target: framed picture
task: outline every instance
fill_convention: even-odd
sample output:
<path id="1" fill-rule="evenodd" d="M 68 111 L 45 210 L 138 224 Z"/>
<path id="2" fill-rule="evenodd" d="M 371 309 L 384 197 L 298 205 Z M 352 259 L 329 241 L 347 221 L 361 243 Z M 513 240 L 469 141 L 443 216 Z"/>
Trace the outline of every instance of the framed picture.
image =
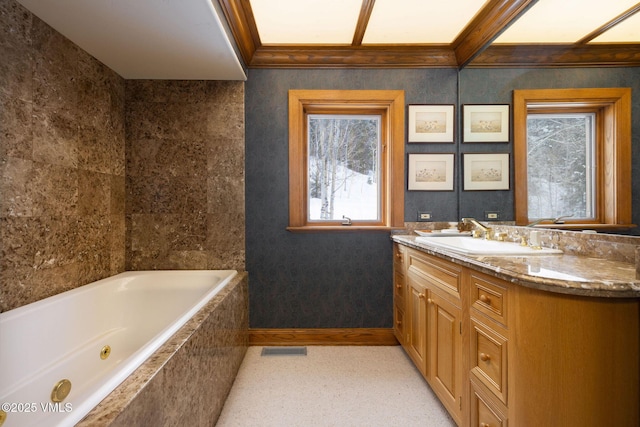
<path id="1" fill-rule="evenodd" d="M 409 154 L 408 177 L 408 190 L 447 191 L 453 191 L 454 154 L 450 153 L 444 154 Z"/>
<path id="2" fill-rule="evenodd" d="M 454 143 L 454 105 L 408 105 L 408 112 L 409 116 L 408 125 L 408 143 L 417 142 Z"/>
<path id="3" fill-rule="evenodd" d="M 463 105 L 463 140 L 465 143 L 470 142 L 509 142 L 509 126 L 510 122 L 509 105 Z"/>
<path id="4" fill-rule="evenodd" d="M 464 190 L 509 190 L 509 153 L 475 154 L 463 153 Z"/>

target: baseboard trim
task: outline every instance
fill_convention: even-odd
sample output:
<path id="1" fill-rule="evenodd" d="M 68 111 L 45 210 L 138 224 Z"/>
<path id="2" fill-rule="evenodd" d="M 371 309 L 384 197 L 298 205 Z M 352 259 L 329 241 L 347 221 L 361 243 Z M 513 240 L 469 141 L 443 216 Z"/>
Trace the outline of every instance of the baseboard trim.
<path id="1" fill-rule="evenodd" d="M 374 346 L 390 346 L 399 344 L 391 328 L 329 328 L 307 329 L 270 329 L 250 328 L 248 332 L 249 336 L 249 345 L 255 346 L 304 345 L 351 345 Z"/>

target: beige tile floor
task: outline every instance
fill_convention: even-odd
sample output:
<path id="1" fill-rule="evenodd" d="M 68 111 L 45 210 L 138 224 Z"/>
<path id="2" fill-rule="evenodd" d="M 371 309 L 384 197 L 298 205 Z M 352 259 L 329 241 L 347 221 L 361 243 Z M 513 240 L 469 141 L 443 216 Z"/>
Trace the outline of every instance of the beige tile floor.
<path id="1" fill-rule="evenodd" d="M 326 427 L 395 426 L 448 427 L 456 426 L 400 346 L 308 346 L 306 356 L 279 355 L 275 356 L 261 356 L 262 347 L 250 347 L 240 369 L 216 427 L 317 426 Z"/>

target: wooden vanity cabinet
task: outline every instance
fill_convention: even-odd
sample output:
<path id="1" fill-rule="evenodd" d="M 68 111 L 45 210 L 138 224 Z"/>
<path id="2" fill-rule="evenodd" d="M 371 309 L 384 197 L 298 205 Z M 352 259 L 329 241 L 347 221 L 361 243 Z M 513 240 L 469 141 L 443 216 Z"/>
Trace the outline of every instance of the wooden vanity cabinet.
<path id="1" fill-rule="evenodd" d="M 478 425 L 494 425 L 496 416 L 503 423 L 520 426 L 635 426 L 640 425 L 640 304 L 637 299 L 602 298 L 561 294 L 516 285 L 467 268 L 470 297 L 470 385 L 472 405 L 471 420 L 478 416 Z"/>
<path id="2" fill-rule="evenodd" d="M 521 286 L 404 246 L 403 262 L 405 285 L 405 349 L 458 425 L 480 427 L 532 426 L 583 427 L 608 425 L 637 427 L 640 423 L 640 300 L 629 298 L 602 298 L 561 294 Z"/>
<path id="3" fill-rule="evenodd" d="M 406 351 L 454 419 L 459 425 L 462 420 L 463 385 L 462 342 L 462 327 L 461 268 L 451 263 L 445 262 L 435 257 L 406 247 L 406 263 L 407 303 L 406 316 L 408 325 Z"/>
<path id="4" fill-rule="evenodd" d="M 509 373 L 508 406 L 510 423 L 515 426 L 579 426 L 583 427 L 610 426 L 640 426 L 640 304 L 637 299 L 588 297 L 559 294 L 518 286 L 512 286 L 509 326 Z"/>
<path id="5" fill-rule="evenodd" d="M 404 264 L 406 247 L 395 243 L 393 249 L 393 299 L 393 307 L 394 335 L 401 345 L 405 346 L 406 338 L 405 322 L 406 300 L 406 289 L 405 268 Z"/>

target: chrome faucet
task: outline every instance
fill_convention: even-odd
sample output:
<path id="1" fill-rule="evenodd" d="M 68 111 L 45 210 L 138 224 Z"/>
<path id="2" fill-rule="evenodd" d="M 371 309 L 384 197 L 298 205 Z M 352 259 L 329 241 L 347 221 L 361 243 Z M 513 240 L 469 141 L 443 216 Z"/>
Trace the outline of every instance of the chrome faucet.
<path id="1" fill-rule="evenodd" d="M 462 222 L 465 224 L 470 224 L 474 225 L 480 231 L 484 232 L 484 237 L 487 241 L 492 239 L 492 228 L 483 225 L 475 219 L 470 217 L 468 218 L 462 218 Z M 473 233 L 473 237 L 481 237 L 475 232 L 478 231 L 478 230 L 474 230 Z"/>
<path id="2" fill-rule="evenodd" d="M 556 218 L 542 218 L 535 221 L 527 225 L 527 227 L 533 227 L 544 221 L 550 221 L 554 224 L 564 224 L 564 223 L 563 219 L 573 217 L 573 214 L 569 215 L 560 216 Z"/>

